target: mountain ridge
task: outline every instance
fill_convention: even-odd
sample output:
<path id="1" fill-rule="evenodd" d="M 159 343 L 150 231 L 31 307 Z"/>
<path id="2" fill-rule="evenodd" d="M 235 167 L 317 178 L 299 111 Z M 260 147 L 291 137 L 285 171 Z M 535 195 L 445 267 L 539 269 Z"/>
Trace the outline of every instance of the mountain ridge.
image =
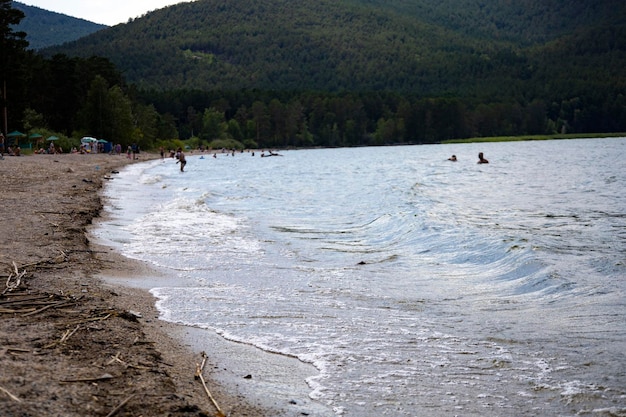
<path id="1" fill-rule="evenodd" d="M 307 2 L 300 0 L 240 0 L 236 2 L 200 0 L 168 7 L 37 54 L 26 54 L 22 91 L 12 93 L 13 105 L 62 132 L 81 131 L 99 137 L 132 140 L 147 149 L 158 139 L 182 137 L 200 141 L 235 140 L 250 147 L 295 146 L 355 146 L 400 143 L 431 143 L 455 138 L 589 132 L 617 132 L 626 130 L 626 7 L 611 0 L 578 3 L 570 10 L 568 0 L 555 0 L 548 6 L 534 0 L 520 0 L 528 10 L 508 0 L 493 0 L 488 4 L 481 0 L 458 0 L 469 8 L 455 10 L 451 19 L 444 19 L 453 0 L 351 0 Z M 578 18 L 554 24 L 564 9 Z"/>
<path id="2" fill-rule="evenodd" d="M 82 19 L 28 5 L 13 1 L 14 8 L 23 12 L 25 16 L 15 29 L 28 33 L 27 39 L 30 48 L 36 50 L 73 41 L 108 27 L 109 26 L 99 24 Z"/>
<path id="3" fill-rule="evenodd" d="M 437 23 L 455 2 L 451 0 L 391 1 L 367 0 L 319 1 L 314 3 L 298 0 L 243 0 L 225 3 L 217 0 L 199 0 L 158 9 L 126 24 L 106 29 L 62 46 L 44 50 L 46 54 L 63 53 L 73 56 L 101 55 L 111 60 L 125 75 L 128 82 L 142 89 L 174 90 L 179 89 L 219 90 L 240 89 L 350 91 L 391 91 L 427 95 L 471 95 L 473 91 L 481 91 L 480 95 L 492 95 L 504 88 L 509 95 L 527 83 L 543 63 L 543 54 L 553 55 L 548 45 L 595 26 L 621 25 L 625 7 L 617 1 L 579 2 L 572 8 L 567 0 L 559 0 L 548 6 L 536 0 L 523 0 L 522 4 L 531 6 L 515 25 L 509 20 L 498 24 L 504 17 L 521 13 L 522 8 L 505 0 L 494 1 L 489 12 L 480 0 L 463 0 L 466 10 L 457 9 L 456 15 L 444 24 Z M 588 17 L 562 23 L 558 29 L 553 29 L 554 14 L 563 11 Z M 534 30 L 542 35 L 528 40 L 528 30 L 521 30 L 525 18 L 530 22 L 544 22 Z M 477 31 L 477 16 L 483 16 L 486 28 Z M 576 27 L 580 19 L 588 22 L 587 26 Z M 541 13 L 554 9 L 545 16 Z"/>

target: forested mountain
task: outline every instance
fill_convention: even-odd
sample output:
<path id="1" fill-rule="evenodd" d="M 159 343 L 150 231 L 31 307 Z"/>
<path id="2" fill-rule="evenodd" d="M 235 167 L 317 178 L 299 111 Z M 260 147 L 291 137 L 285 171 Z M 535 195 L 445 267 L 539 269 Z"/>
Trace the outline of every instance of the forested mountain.
<path id="1" fill-rule="evenodd" d="M 36 50 L 55 45 L 60 45 L 66 42 L 73 41 L 107 27 L 107 26 L 49 11 L 36 7 L 17 2 L 13 2 L 13 8 L 22 11 L 26 17 L 17 25 L 16 29 L 27 33 L 26 39 L 29 43 L 29 47 Z"/>
<path id="2" fill-rule="evenodd" d="M 621 0 L 391 0 L 198 0 L 160 9 L 124 24 L 102 30 L 72 42 L 33 53 L 6 57 L 21 65 L 5 65 L 14 82 L 7 83 L 13 111 L 8 114 L 17 126 L 42 126 L 71 135 L 87 134 L 128 144 L 136 141 L 146 148 L 168 140 L 193 138 L 191 145 L 216 146 L 215 139 L 236 147 L 339 146 L 379 145 L 397 143 L 432 143 L 448 139 L 482 136 L 626 131 L 626 4 Z"/>
<path id="3" fill-rule="evenodd" d="M 605 25 L 617 21 L 616 16 L 623 12 L 624 5 L 621 1 L 587 0 L 572 1 L 518 0 L 514 1 L 488 0 L 439 0 L 435 1 L 395 0 L 391 1 L 379 0 L 353 0 L 357 4 L 370 4 L 377 7 L 388 8 L 417 19 L 432 23 L 466 36 L 487 40 L 504 40 L 522 46 L 546 42 L 572 32 L 582 27 Z"/>
<path id="4" fill-rule="evenodd" d="M 100 55 L 111 59 L 125 74 L 127 81 L 147 89 L 196 89 L 207 90 L 253 88 L 275 90 L 365 91 L 393 91 L 426 95 L 475 95 L 514 94 L 534 80 L 538 70 L 547 63 L 553 63 L 561 52 L 547 43 L 559 40 L 566 46 L 571 35 L 581 39 L 594 35 L 597 30 L 620 30 L 624 27 L 626 6 L 622 0 L 579 1 L 499 0 L 332 0 L 241 0 L 235 1 L 199 0 L 158 10 L 132 22 L 102 31 L 63 47 L 47 51 L 81 56 Z M 622 47 L 623 38 L 615 40 L 611 51 L 588 50 L 580 51 L 583 55 L 612 53 Z M 622 55 L 608 61 L 615 69 L 624 64 Z M 585 71 L 594 63 L 588 60 L 577 65 L 587 64 Z"/>

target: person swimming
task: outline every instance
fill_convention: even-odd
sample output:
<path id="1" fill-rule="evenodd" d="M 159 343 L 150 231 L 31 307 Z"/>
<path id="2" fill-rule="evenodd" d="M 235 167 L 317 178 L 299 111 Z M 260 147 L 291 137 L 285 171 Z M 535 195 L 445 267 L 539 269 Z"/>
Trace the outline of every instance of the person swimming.
<path id="1" fill-rule="evenodd" d="M 478 163 L 481 164 L 487 164 L 490 162 L 484 158 L 483 153 L 484 152 L 480 152 L 478 155 L 479 160 Z"/>
<path id="2" fill-rule="evenodd" d="M 456 155 L 453 155 L 449 158 L 448 159 L 449 161 L 453 161 L 456 162 L 457 160 L 457 159 Z"/>

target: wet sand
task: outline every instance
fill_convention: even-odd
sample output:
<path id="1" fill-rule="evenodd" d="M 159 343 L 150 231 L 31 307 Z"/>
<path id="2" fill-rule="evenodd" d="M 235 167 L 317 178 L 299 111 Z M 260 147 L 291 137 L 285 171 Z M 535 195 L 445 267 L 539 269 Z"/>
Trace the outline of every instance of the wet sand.
<path id="1" fill-rule="evenodd" d="M 227 342 L 213 332 L 176 325 L 159 320 L 154 298 L 146 289 L 146 284 L 160 274 L 147 265 L 123 257 L 112 248 L 101 245 L 90 237 L 89 229 L 102 210 L 100 190 L 104 182 L 113 181 L 125 165 L 157 158 L 159 155 L 141 154 L 138 162 L 122 156 L 76 154 L 5 157 L 0 162 L 0 406 L 3 416 L 97 416 L 101 415 L 190 416 L 220 415 L 241 416 L 315 415 L 317 407 L 307 396 L 308 388 L 301 378 L 316 371 L 292 358 L 265 353 L 249 346 Z M 211 401 L 196 374 L 197 365 L 202 362 L 202 350 L 209 355 L 202 374 L 215 403 Z"/>

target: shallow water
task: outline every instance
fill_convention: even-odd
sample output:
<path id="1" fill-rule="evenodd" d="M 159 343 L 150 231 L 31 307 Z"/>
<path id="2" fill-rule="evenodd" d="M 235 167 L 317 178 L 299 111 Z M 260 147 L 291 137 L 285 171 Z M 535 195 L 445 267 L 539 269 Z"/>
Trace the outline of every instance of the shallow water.
<path id="1" fill-rule="evenodd" d="M 163 319 L 215 331 L 227 338 L 294 357 L 314 365 L 320 373 L 308 380 L 310 396 L 328 409 L 311 415 L 393 416 L 508 415 L 626 415 L 626 163 L 626 139 L 609 139 L 288 151 L 277 157 L 263 158 L 249 154 L 190 155 L 185 173 L 180 173 L 173 159 L 131 166 L 106 188 L 110 218 L 94 232 L 126 255 L 166 268 L 173 284 L 153 288 Z M 476 165 L 478 151 L 483 151 L 490 164 Z M 459 162 L 446 161 L 452 153 L 459 157 Z"/>

